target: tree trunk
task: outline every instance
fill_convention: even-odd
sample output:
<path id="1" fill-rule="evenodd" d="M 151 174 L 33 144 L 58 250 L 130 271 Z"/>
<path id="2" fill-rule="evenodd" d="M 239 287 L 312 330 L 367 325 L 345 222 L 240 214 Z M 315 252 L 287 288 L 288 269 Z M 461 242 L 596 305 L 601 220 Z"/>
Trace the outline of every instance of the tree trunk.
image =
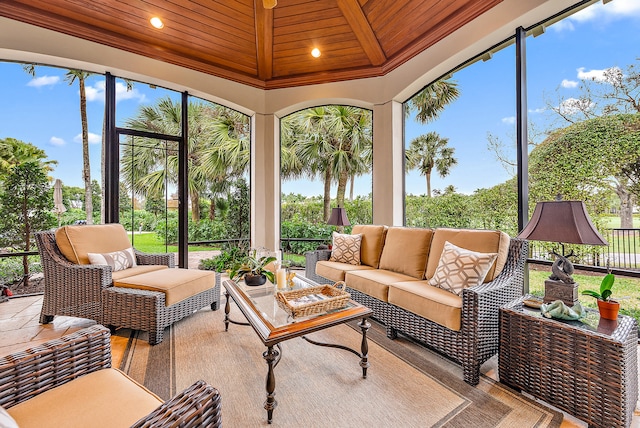
<path id="1" fill-rule="evenodd" d="M 340 207 L 344 207 L 345 196 L 347 183 L 349 177 L 347 171 L 341 171 L 338 178 L 338 183 L 336 196 L 337 206 Z"/>
<path id="2" fill-rule="evenodd" d="M 350 193 L 349 200 L 352 201 L 354 200 L 354 191 L 355 179 L 355 175 L 351 175 L 350 180 Z"/>
<path id="3" fill-rule="evenodd" d="M 633 215 L 634 199 L 634 195 L 629 192 L 625 185 L 617 185 L 616 188 L 616 192 L 620 200 L 620 228 L 625 229 L 629 229 L 633 228 Z"/>
<path id="4" fill-rule="evenodd" d="M 324 185 L 324 197 L 323 201 L 324 209 L 324 220 L 325 224 L 329 219 L 331 210 L 330 203 L 331 198 L 330 194 L 331 178 L 331 173 L 329 169 L 325 170 Z"/>
<path id="5" fill-rule="evenodd" d="M 78 78 L 80 90 L 80 109 L 82 129 L 83 166 L 83 178 L 85 190 L 85 211 L 87 224 L 93 224 L 93 213 L 92 192 L 90 166 L 89 149 L 87 112 L 85 86 L 85 77 L 79 74 Z"/>
<path id="6" fill-rule="evenodd" d="M 431 185 L 430 181 L 431 177 L 431 172 L 428 172 L 424 175 L 426 176 L 427 192 L 427 197 L 430 198 L 431 198 L 432 194 L 431 193 Z"/>
<path id="7" fill-rule="evenodd" d="M 191 191 L 190 194 L 191 203 L 192 217 L 193 222 L 199 222 L 200 217 L 199 196 L 199 195 L 197 191 Z"/>
<path id="8" fill-rule="evenodd" d="M 215 219 L 216 202 L 216 198 L 211 198 L 210 202 L 209 215 L 209 220 L 214 221 Z"/>

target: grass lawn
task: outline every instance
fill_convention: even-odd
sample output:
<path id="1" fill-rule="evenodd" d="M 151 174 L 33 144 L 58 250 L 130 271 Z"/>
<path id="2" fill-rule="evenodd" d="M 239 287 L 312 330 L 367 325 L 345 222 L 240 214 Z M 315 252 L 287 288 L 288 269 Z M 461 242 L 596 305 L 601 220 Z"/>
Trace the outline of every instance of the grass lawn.
<path id="1" fill-rule="evenodd" d="M 606 228 L 619 228 L 620 226 L 620 217 L 618 216 L 610 216 L 604 218 L 604 224 Z M 634 215 L 633 220 L 633 227 L 636 228 L 640 228 L 640 215 Z"/>
<path id="2" fill-rule="evenodd" d="M 131 233 L 128 233 L 130 239 L 133 243 L 136 249 L 142 252 L 149 253 L 163 253 L 167 252 L 174 253 L 178 252 L 177 245 L 173 245 L 165 246 L 160 240 L 155 233 L 151 232 L 146 233 L 144 231 L 141 235 L 140 233 L 135 233 L 132 240 Z M 189 251 L 210 251 L 219 249 L 218 247 L 206 246 L 189 246 Z"/>
<path id="3" fill-rule="evenodd" d="M 635 317 L 640 322 L 640 278 L 633 278 L 616 275 L 615 282 L 612 289 L 614 298 L 621 303 L 620 313 Z M 599 292 L 600 283 L 604 275 L 597 273 L 577 273 L 572 276 L 578 284 L 579 301 L 584 307 L 597 308 L 596 300 L 593 297 L 581 295 L 582 290 L 590 289 Z M 544 293 L 544 281 L 550 276 L 550 268 L 542 267 L 532 267 L 529 272 L 529 293 L 543 297 Z"/>

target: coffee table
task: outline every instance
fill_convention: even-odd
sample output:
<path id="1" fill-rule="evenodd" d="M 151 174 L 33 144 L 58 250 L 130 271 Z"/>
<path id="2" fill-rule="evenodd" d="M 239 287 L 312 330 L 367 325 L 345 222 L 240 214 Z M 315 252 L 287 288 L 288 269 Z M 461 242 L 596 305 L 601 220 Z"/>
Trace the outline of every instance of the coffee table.
<path id="1" fill-rule="evenodd" d="M 368 318 L 372 313 L 371 309 L 351 300 L 342 308 L 302 318 L 292 318 L 282 309 L 277 304 L 275 296 L 278 290 L 276 286 L 269 282 L 260 286 L 248 286 L 242 281 L 223 280 L 223 285 L 225 289 L 226 302 L 225 307 L 225 331 L 227 331 L 230 323 L 241 325 L 250 325 L 267 348 L 263 355 L 268 367 L 266 382 L 266 400 L 263 407 L 267 410 L 268 423 L 272 422 L 273 412 L 277 405 L 275 398 L 275 378 L 274 369 L 280 360 L 282 353 L 280 342 L 299 337 L 314 345 L 337 348 L 351 352 L 359 357 L 363 378 L 367 378 L 368 358 L 367 332 L 370 326 Z M 351 321 L 356 319 L 362 319 L 358 324 L 362 333 L 360 352 L 342 345 L 318 342 L 308 338 L 304 335 Z M 230 319 L 230 300 L 234 301 L 248 322 L 241 322 Z M 303 287 L 318 286 L 314 282 L 303 277 L 295 277 L 293 286 L 285 289 L 298 289 Z"/>

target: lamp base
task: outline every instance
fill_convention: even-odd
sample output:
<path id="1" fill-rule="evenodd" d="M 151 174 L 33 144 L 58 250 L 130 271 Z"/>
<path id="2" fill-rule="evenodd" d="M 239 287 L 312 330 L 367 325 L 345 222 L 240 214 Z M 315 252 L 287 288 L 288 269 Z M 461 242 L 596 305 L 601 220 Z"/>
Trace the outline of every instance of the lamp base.
<path id="1" fill-rule="evenodd" d="M 549 303 L 558 300 L 563 301 L 566 305 L 571 307 L 578 302 L 578 283 L 568 284 L 561 281 L 547 279 L 545 282 L 545 286 L 544 303 Z"/>

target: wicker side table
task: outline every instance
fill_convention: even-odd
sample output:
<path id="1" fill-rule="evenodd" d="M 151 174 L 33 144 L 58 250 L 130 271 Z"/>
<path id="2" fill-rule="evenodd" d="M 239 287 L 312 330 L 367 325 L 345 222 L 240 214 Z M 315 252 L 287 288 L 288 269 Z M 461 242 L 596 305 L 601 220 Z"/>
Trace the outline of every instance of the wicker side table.
<path id="1" fill-rule="evenodd" d="M 522 390 L 563 410 L 588 423 L 590 427 L 629 427 L 638 397 L 638 370 L 637 361 L 638 333 L 636 319 L 620 315 L 617 321 L 600 320 L 597 311 L 590 311 L 584 321 L 560 321 L 543 317 L 539 310 L 525 307 L 522 302 L 526 296 L 500 308 L 499 377 L 501 382 L 518 390 Z"/>

